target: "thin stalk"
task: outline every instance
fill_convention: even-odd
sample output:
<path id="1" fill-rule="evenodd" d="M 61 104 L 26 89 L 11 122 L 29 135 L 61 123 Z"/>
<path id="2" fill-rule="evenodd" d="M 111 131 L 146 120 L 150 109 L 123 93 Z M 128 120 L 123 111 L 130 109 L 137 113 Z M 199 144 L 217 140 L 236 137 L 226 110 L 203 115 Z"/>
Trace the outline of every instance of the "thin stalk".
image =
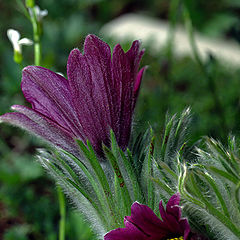
<path id="1" fill-rule="evenodd" d="M 36 12 L 35 8 L 31 8 L 31 10 L 33 14 L 30 14 L 31 21 L 33 29 L 34 48 L 34 63 L 36 66 L 40 66 L 41 64 L 41 47 L 40 36 L 39 25 L 37 19 Z"/>
<path id="2" fill-rule="evenodd" d="M 176 23 L 178 18 L 178 11 L 180 4 L 180 0 L 173 0 L 171 1 L 170 2 L 169 19 L 170 21 L 168 34 L 167 47 L 167 54 L 169 65 L 171 66 L 172 63 L 173 49 L 174 46 L 173 46 L 175 34 Z"/>
<path id="3" fill-rule="evenodd" d="M 208 73 L 200 56 L 196 43 L 191 18 L 188 9 L 184 3 L 183 5 L 183 15 L 190 43 L 191 48 L 193 53 L 193 55 L 196 61 L 207 80 L 208 86 L 212 95 L 215 104 L 215 108 L 219 114 L 221 122 L 221 127 L 223 136 L 227 129 L 226 121 L 223 108 L 219 99 L 218 93 L 217 93 L 214 79 L 212 75 Z"/>
<path id="4" fill-rule="evenodd" d="M 59 201 L 60 216 L 59 229 L 59 240 L 65 240 L 65 230 L 66 210 L 65 199 L 64 195 L 60 186 L 57 186 L 58 197 Z"/>
<path id="5" fill-rule="evenodd" d="M 163 75 L 164 82 L 164 86 L 163 87 L 166 101 L 164 102 L 169 102 L 168 99 L 171 99 L 172 94 L 173 84 L 171 75 L 172 71 L 173 60 L 174 50 L 173 52 L 174 47 L 175 31 L 176 25 L 178 18 L 178 14 L 180 2 L 180 0 L 172 0 L 170 1 L 169 14 L 169 26 L 167 39 L 166 48 L 166 59 L 165 63 L 161 66 Z M 166 112 L 169 106 L 165 104 L 165 110 Z"/>

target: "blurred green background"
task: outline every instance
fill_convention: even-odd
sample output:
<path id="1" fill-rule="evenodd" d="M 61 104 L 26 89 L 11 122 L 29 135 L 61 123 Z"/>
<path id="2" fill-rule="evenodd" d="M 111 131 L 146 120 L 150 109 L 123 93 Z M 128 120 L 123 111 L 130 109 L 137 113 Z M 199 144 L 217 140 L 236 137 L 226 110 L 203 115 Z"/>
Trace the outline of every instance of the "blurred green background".
<path id="1" fill-rule="evenodd" d="M 136 111 L 135 123 L 138 127 L 143 129 L 150 123 L 160 136 L 166 113 L 172 114 L 181 111 L 188 106 L 192 106 L 193 118 L 190 135 L 192 143 L 204 135 L 212 136 L 225 142 L 229 133 L 240 136 L 240 70 L 237 66 L 224 65 L 211 56 L 204 63 L 204 67 L 210 79 L 205 76 L 199 66 L 190 56 L 174 57 L 170 60 L 165 48 L 153 57 L 147 47 L 142 63 L 149 66 L 144 79 Z M 58 239 L 59 209 L 56 189 L 53 182 L 34 158 L 35 149 L 44 145 L 40 141 L 17 128 L 2 124 L 0 128 L 0 239 L 7 240 L 39 240 L 44 239 L 53 240 Z M 81 49 L 85 36 L 89 33 L 99 34 L 99 30 L 104 24 L 121 15 L 132 12 L 169 21 L 171 1 L 167 0 L 70 0 L 40 0 L 35 2 L 42 8 L 48 10 L 48 16 L 43 19 L 43 35 L 42 39 L 43 51 L 43 66 L 66 75 L 66 65 L 68 54 L 72 48 L 77 47 Z M 32 38 L 32 25 L 22 12 L 21 1 L 9 0 L 0 0 L 0 103 L 0 114 L 8 112 L 12 104 L 26 104 L 20 89 L 21 75 L 21 69 L 13 60 L 13 50 L 6 34 L 8 28 L 17 29 L 25 37 Z M 195 30 L 207 36 L 230 40 L 240 43 L 240 0 L 214 0 L 208 1 L 202 0 L 186 1 Z M 80 240 L 94 239 L 94 235 L 80 215 L 79 216 L 68 203 L 67 210 L 67 221 L 66 238 Z M 33 47 L 24 47 L 23 52 L 24 57 L 23 66 L 33 64 Z M 181 8 L 177 12 L 178 16 L 177 23 L 183 23 Z M 113 47 L 116 41 L 102 37 Z M 127 48 L 130 44 L 123 45 Z"/>

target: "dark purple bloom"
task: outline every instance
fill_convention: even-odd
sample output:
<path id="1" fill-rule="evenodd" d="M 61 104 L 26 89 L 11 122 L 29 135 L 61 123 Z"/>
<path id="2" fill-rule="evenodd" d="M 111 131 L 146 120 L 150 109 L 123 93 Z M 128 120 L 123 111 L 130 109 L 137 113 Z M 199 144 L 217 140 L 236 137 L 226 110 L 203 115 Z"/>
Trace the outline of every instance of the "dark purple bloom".
<path id="1" fill-rule="evenodd" d="M 85 141 L 88 139 L 92 144 L 97 153 L 101 153 L 101 148 L 102 142 L 107 145 L 109 141 L 109 130 L 113 129 L 119 145 L 122 149 L 126 148 L 130 137 L 132 117 L 143 74 L 145 67 L 138 72 L 140 61 L 144 52 L 140 48 L 140 41 L 134 41 L 130 49 L 125 53 L 119 44 L 115 46 L 112 54 L 109 46 L 94 35 L 88 35 L 85 40 L 84 49 L 84 55 L 77 49 L 72 50 L 69 56 L 67 66 L 67 72 L 68 80 L 60 75 L 42 67 L 34 66 L 29 66 L 24 69 L 22 75 L 22 91 L 27 101 L 31 103 L 32 108 L 16 105 L 11 108 L 17 112 L 3 114 L 0 118 L 1 121 L 10 123 L 21 127 L 66 150 L 72 153 L 78 152 L 78 148 L 74 140 L 75 138 Z"/>
<path id="2" fill-rule="evenodd" d="M 180 195 L 181 194 L 177 193 L 170 198 L 166 206 L 166 211 L 164 208 L 160 200 L 159 207 L 160 213 L 162 220 L 159 219 L 151 209 L 147 206 L 136 202 L 132 204 L 131 211 L 131 216 L 126 216 L 124 220 L 125 228 L 119 228 L 111 231 L 105 235 L 104 240 L 161 240 L 176 239 L 182 240 L 199 239 L 205 239 L 195 234 L 191 233 L 189 224 L 186 218 L 181 218 L 181 208 L 179 205 L 180 199 Z"/>

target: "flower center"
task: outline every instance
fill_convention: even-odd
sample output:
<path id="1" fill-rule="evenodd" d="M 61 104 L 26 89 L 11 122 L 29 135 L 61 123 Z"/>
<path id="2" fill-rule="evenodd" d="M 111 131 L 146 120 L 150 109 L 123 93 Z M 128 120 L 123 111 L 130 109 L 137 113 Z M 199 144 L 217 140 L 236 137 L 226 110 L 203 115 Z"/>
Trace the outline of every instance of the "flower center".
<path id="1" fill-rule="evenodd" d="M 183 236 L 179 236 L 181 237 L 167 239 L 165 240 L 184 240 Z"/>

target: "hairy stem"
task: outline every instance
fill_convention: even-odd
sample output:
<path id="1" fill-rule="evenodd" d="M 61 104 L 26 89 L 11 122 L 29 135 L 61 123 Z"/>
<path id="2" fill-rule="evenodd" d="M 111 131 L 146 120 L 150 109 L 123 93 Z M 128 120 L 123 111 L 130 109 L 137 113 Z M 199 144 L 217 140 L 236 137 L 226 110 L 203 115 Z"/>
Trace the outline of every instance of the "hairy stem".
<path id="1" fill-rule="evenodd" d="M 59 201 L 60 216 L 59 229 L 59 240 L 65 240 L 65 226 L 66 212 L 65 199 L 64 195 L 60 186 L 57 186 L 58 197 Z"/>

